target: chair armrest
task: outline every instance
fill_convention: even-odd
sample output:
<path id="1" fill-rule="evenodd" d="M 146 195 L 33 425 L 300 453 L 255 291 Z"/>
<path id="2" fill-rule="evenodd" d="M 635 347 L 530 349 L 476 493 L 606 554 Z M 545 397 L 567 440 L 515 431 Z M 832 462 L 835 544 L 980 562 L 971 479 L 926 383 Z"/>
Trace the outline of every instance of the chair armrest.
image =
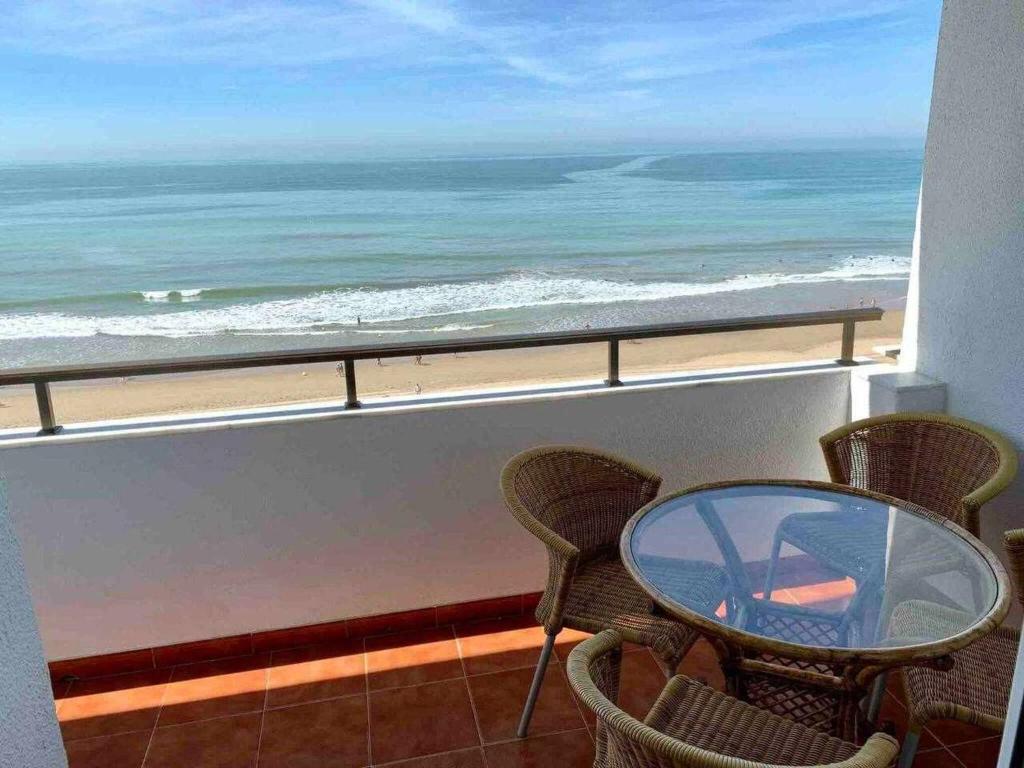
<path id="1" fill-rule="evenodd" d="M 547 549 L 549 562 L 549 578 L 545 590 L 551 594 L 552 606 L 546 629 L 553 632 L 561 629 L 565 603 L 572 585 L 580 555 L 580 550 L 557 533 L 544 525 L 513 498 L 506 497 L 506 503 L 516 520 L 529 532 L 542 542 Z"/>

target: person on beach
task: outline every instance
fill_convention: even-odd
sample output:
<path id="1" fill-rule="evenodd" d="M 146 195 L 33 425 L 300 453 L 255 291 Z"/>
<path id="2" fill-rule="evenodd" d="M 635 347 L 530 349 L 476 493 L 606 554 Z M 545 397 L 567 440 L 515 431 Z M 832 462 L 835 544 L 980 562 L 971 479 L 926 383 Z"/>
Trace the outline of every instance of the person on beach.
<path id="1" fill-rule="evenodd" d="M 422 365 L 422 355 L 416 355 L 415 358 L 415 365 Z"/>

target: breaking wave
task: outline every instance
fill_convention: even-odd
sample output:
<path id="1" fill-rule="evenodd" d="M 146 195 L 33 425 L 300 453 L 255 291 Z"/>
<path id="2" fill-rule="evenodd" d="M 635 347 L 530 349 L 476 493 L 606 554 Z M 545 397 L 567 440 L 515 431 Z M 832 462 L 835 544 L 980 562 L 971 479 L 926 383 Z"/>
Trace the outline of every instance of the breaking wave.
<path id="1" fill-rule="evenodd" d="M 177 338 L 223 334 L 242 335 L 309 335 L 339 332 L 388 333 L 445 332 L 489 327 L 485 325 L 448 322 L 419 328 L 388 328 L 375 325 L 452 317 L 491 311 L 509 311 L 563 305 L 588 305 L 633 302 L 648 302 L 768 288 L 782 285 L 907 279 L 910 260 L 882 256 L 851 258 L 835 268 L 813 273 L 768 273 L 743 275 L 708 281 L 623 281 L 540 272 L 518 273 L 488 280 L 428 284 L 410 287 L 333 289 L 294 297 L 262 300 L 140 314 L 94 316 L 61 312 L 34 312 L 0 316 L 0 339 L 61 338 L 88 337 L 98 335 Z M 146 302 L 184 303 L 201 299 L 203 289 L 143 292 Z"/>

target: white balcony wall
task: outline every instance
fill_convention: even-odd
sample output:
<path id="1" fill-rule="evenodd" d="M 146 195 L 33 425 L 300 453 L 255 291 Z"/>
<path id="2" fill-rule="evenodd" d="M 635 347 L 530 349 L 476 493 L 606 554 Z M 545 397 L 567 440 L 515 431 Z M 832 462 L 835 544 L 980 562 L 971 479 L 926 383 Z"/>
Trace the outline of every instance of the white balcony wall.
<path id="1" fill-rule="evenodd" d="M 505 511 L 497 487 L 501 465 L 516 452 L 538 444 L 561 442 L 601 447 L 623 454 L 665 474 L 667 490 L 711 480 L 750 477 L 824 477 L 817 436 L 845 421 L 849 405 L 849 370 L 832 370 L 628 387 L 443 405 L 392 407 L 266 423 L 181 427 L 147 435 L 59 436 L 0 448 L 0 470 L 7 478 L 47 655 L 54 660 L 525 592 L 541 588 L 546 571 L 543 549 Z"/>
<path id="2" fill-rule="evenodd" d="M 903 363 L 947 385 L 948 411 L 998 428 L 1024 450 L 1024 4 L 1019 0 L 970 1 L 953 0 L 944 4 L 930 113 L 917 232 L 914 277 L 903 346 Z M 1024 496 L 1020 480 L 1013 489 L 983 511 L 983 539 L 1000 552 L 1002 530 L 1024 524 Z"/>

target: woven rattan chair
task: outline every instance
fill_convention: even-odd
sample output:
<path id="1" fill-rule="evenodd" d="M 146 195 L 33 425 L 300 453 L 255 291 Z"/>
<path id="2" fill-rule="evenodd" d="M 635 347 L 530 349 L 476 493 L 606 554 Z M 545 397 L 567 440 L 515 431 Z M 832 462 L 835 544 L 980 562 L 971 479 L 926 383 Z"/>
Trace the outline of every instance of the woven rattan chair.
<path id="1" fill-rule="evenodd" d="M 1006 489 L 1016 474 L 1017 458 L 1013 446 L 1000 434 L 968 420 L 932 413 L 899 413 L 855 421 L 819 438 L 832 481 L 910 501 L 952 520 L 976 536 L 980 535 L 979 511 L 984 504 Z M 791 515 L 781 522 L 776 533 L 765 591 L 770 596 L 781 546 L 785 541 L 860 582 L 872 574 L 884 549 L 887 521 L 880 518 L 875 525 L 865 525 L 863 521 L 851 522 L 838 512 Z"/>
<path id="2" fill-rule="evenodd" d="M 951 520 L 979 536 L 981 507 L 1008 487 L 1017 472 L 1017 456 L 1011 444 L 998 433 L 974 422 L 940 414 L 907 412 L 874 417 L 850 423 L 819 438 L 832 481 L 910 501 Z M 870 582 L 884 566 L 887 520 L 881 515 L 874 523 L 850 519 L 841 512 L 825 511 L 792 515 L 782 520 L 775 534 L 764 594 L 771 597 L 782 544 L 788 543 L 857 582 L 859 599 L 869 598 Z M 876 717 L 886 677 L 880 676 L 868 713 L 871 720 Z M 909 557 L 929 568 L 930 552 L 907 553 Z M 904 570 L 909 571 L 913 563 L 904 560 Z"/>
<path id="3" fill-rule="evenodd" d="M 755 768 L 773 765 L 796 766 L 831 766 L 835 768 L 887 768 L 898 753 L 899 745 L 890 735 L 875 734 L 861 747 L 754 707 L 684 676 L 672 677 L 642 723 L 617 707 L 622 637 L 610 629 L 578 645 L 569 656 L 568 680 L 582 702 L 595 713 L 597 720 L 595 768 Z"/>
<path id="4" fill-rule="evenodd" d="M 591 633 L 614 627 L 629 641 L 650 647 L 668 676 L 672 674 L 697 637 L 695 632 L 684 624 L 656 614 L 651 598 L 631 579 L 618 557 L 619 538 L 627 521 L 640 508 L 655 498 L 662 479 L 644 468 L 607 453 L 571 446 L 549 446 L 532 449 L 515 456 L 502 471 L 501 489 L 509 509 L 519 522 L 546 545 L 549 563 L 548 581 L 535 615 L 547 634 L 517 734 L 524 738 L 557 634 L 565 627 Z M 728 588 L 724 569 L 709 562 L 678 562 L 681 577 L 689 582 L 678 586 L 704 598 L 709 613 L 723 602 Z"/>
<path id="5" fill-rule="evenodd" d="M 900 760 L 900 768 L 911 768 L 921 732 L 929 721 L 939 719 L 959 720 L 999 733 L 1003 728 L 1020 637 L 1018 630 L 1001 627 L 996 631 L 963 649 L 951 654 L 954 662 L 952 669 L 946 672 L 924 667 L 909 667 L 902 670 L 910 721 Z M 947 633 L 962 629 L 967 622 L 963 614 L 944 606 L 910 601 L 895 607 L 890 624 L 890 633 L 896 637 L 912 637 L 923 634 L 934 636 L 936 624 Z M 1017 598 L 1024 605 L 1024 528 L 1005 533 L 1004 541 L 1014 575 Z"/>

